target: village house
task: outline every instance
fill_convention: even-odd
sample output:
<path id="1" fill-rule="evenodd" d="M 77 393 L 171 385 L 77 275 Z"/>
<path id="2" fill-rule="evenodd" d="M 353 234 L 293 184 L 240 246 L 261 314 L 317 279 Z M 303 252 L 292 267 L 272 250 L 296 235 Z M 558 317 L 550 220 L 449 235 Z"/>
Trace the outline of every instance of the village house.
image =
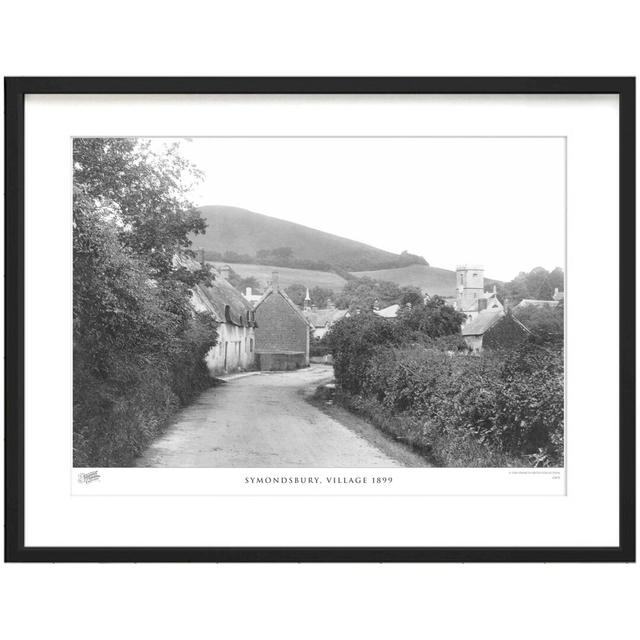
<path id="1" fill-rule="evenodd" d="M 258 360 L 258 365 L 261 370 L 289 370 L 309 366 L 310 331 L 314 328 L 303 313 L 280 287 L 278 273 L 273 271 L 271 284 L 255 307 L 256 331 L 256 352 Z"/>
<path id="2" fill-rule="evenodd" d="M 262 297 L 262 294 L 258 294 L 254 293 L 252 287 L 246 287 L 243 296 L 251 305 L 253 308 Z"/>
<path id="3" fill-rule="evenodd" d="M 330 299 L 327 302 L 327 308 L 320 309 L 310 304 L 309 290 L 307 289 L 303 310 L 304 315 L 312 328 L 312 337 L 318 340 L 322 339 L 326 334 L 334 323 L 343 318 L 349 316 L 348 310 L 337 309 Z"/>
<path id="4" fill-rule="evenodd" d="M 254 310 L 238 290 L 233 287 L 228 281 L 229 270 L 223 268 L 219 271 L 212 268 L 214 279 L 210 286 L 196 284 L 192 290 L 191 303 L 195 310 L 210 314 L 214 319 L 218 336 L 217 344 L 210 349 L 205 358 L 209 372 L 213 376 L 252 369 L 255 365 L 255 351 L 256 343 Z M 199 252 L 200 264 L 188 258 L 180 258 L 180 265 L 190 269 L 201 268 L 204 263 L 203 251 Z"/>
<path id="5" fill-rule="evenodd" d="M 502 310 L 492 311 L 486 310 L 477 314 L 475 318 L 467 322 L 462 328 L 462 335 L 469 350 L 473 353 L 480 353 L 484 348 L 493 349 L 515 347 L 529 337 L 532 333 L 510 312 L 506 313 Z"/>

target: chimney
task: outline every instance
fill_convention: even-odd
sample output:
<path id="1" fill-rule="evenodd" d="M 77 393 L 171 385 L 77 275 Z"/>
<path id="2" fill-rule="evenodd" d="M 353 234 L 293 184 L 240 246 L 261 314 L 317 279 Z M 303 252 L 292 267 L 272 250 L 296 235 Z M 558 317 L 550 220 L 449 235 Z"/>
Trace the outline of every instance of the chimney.
<path id="1" fill-rule="evenodd" d="M 246 287 L 245 292 L 245 296 L 246 298 L 250 298 L 252 294 L 252 288 L 250 287 Z"/>
<path id="2" fill-rule="evenodd" d="M 221 276 L 222 279 L 228 281 L 229 279 L 230 269 L 229 265 L 225 265 L 221 268 L 220 272 Z"/>
<path id="3" fill-rule="evenodd" d="M 201 267 L 204 268 L 205 264 L 205 259 L 204 248 L 200 247 L 197 251 L 197 259 Z"/>
<path id="4" fill-rule="evenodd" d="M 278 271 L 273 271 L 272 274 L 272 288 L 276 291 L 280 290 L 279 289 L 279 275 Z"/>
<path id="5" fill-rule="evenodd" d="M 310 298 L 308 286 L 306 290 L 306 295 L 305 295 L 303 308 L 308 311 L 310 306 L 311 299 Z"/>
<path id="6" fill-rule="evenodd" d="M 327 302 L 326 304 L 328 309 L 335 309 L 335 305 L 332 300 L 331 298 L 327 298 Z"/>

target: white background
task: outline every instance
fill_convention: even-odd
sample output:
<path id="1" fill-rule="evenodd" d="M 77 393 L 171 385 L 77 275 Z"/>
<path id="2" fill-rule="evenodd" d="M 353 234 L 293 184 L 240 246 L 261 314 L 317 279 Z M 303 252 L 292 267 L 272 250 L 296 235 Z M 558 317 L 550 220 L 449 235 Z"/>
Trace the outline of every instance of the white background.
<path id="1" fill-rule="evenodd" d="M 592 324 L 584 321 L 584 310 L 592 307 L 594 292 L 608 290 L 609 338 L 615 344 L 618 308 L 617 266 L 618 262 L 618 113 L 616 96 L 361 96 L 28 96 L 25 104 L 25 231 L 27 239 L 25 274 L 25 542 L 27 546 L 323 546 L 616 546 L 618 539 L 617 353 L 613 350 L 598 352 L 598 366 L 607 376 L 593 375 Z M 71 412 L 71 234 L 68 222 L 71 205 L 70 143 L 72 135 L 165 135 L 181 133 L 186 125 L 206 136 L 261 132 L 267 135 L 566 135 L 568 155 L 567 336 L 566 434 L 569 489 L 564 497 L 562 477 L 508 475 L 497 480 L 495 470 L 407 469 L 393 471 L 393 485 L 360 498 L 351 486 L 339 499 L 308 497 L 309 487 L 269 487 L 256 498 L 238 489 L 239 470 L 219 469 L 193 470 L 107 470 L 99 484 L 88 485 L 83 493 L 105 492 L 106 496 L 70 496 Z M 521 215 L 522 239 L 495 228 L 496 253 L 503 243 L 529 242 L 526 230 L 536 217 Z M 435 232 L 428 219 L 418 216 L 411 220 L 411 231 L 417 235 Z M 175 487 L 149 498 L 149 483 L 175 482 Z M 56 286 L 42 287 L 42 260 L 55 246 L 56 254 L 46 261 L 47 280 Z M 330 184 L 339 201 L 346 186 Z M 602 266 L 594 270 L 594 247 Z M 118 499 L 108 494 L 121 494 L 125 489 L 132 495 Z M 242 492 L 243 501 L 223 497 Z M 47 380 L 42 373 L 54 369 L 55 376 Z M 333 494 L 344 486 L 322 491 Z"/>
<path id="2" fill-rule="evenodd" d="M 93 7 L 86 3 L 13 3 L 1 18 L 4 27 L 0 43 L 4 75 L 108 75 L 112 74 L 189 75 L 637 75 L 639 70 L 635 2 L 555 2 L 528 3 L 496 2 L 421 3 L 327 2 L 307 6 L 297 2 L 247 3 L 182 2 L 163 12 L 158 3 L 114 2 Z M 213 637 L 256 638 L 396 637 L 505 638 L 631 637 L 638 626 L 637 606 L 640 574 L 637 566 L 579 565 L 367 566 L 3 566 L 1 570 L 1 627 L 13 638 Z"/>

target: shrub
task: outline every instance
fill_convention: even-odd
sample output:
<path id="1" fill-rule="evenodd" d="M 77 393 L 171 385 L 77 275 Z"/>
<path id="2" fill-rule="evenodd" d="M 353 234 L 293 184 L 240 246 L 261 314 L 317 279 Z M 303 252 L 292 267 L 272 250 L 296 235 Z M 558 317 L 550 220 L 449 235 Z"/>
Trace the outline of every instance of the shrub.
<path id="1" fill-rule="evenodd" d="M 378 415 L 374 422 L 396 437 L 400 437 L 432 457 L 436 464 L 448 466 L 497 466 L 528 465 L 563 466 L 564 422 L 563 358 L 561 349 L 546 349 L 533 344 L 526 344 L 506 355 L 486 354 L 480 357 L 456 356 L 433 347 L 379 344 L 361 355 L 357 340 L 346 350 L 343 343 L 336 343 L 334 352 L 336 379 L 343 393 L 353 398 L 351 408 L 373 415 Z M 356 357 L 357 364 L 344 365 L 342 360 Z"/>
<path id="2" fill-rule="evenodd" d="M 188 234 L 204 231 L 204 224 L 187 199 L 182 176 L 192 170 L 172 146 L 163 157 L 153 154 L 148 145 L 141 145 L 130 139 L 74 139 L 73 262 L 73 397 L 74 465 L 79 466 L 127 466 L 158 433 L 176 408 L 192 399 L 194 395 L 211 384 L 203 358 L 218 338 L 212 319 L 192 311 L 189 292 L 197 280 L 205 280 L 211 276 L 205 269 L 193 273 L 173 267 L 175 254 L 189 251 Z"/>

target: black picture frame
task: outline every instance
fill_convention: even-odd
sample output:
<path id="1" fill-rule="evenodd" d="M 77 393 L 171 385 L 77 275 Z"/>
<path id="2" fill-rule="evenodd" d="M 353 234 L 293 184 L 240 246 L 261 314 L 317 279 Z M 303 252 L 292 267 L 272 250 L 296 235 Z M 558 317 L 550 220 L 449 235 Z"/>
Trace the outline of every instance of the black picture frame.
<path id="1" fill-rule="evenodd" d="M 635 561 L 635 179 L 635 78 L 627 77 L 221 77 L 5 77 L 5 514 L 5 562 L 26 562 L 631 562 Z M 26 547 L 24 539 L 24 265 L 25 249 L 24 218 L 24 102 L 26 94 L 524 94 L 615 94 L 619 97 L 620 281 L 621 292 L 620 335 L 619 504 L 619 545 L 610 547 L 190 547 Z"/>

